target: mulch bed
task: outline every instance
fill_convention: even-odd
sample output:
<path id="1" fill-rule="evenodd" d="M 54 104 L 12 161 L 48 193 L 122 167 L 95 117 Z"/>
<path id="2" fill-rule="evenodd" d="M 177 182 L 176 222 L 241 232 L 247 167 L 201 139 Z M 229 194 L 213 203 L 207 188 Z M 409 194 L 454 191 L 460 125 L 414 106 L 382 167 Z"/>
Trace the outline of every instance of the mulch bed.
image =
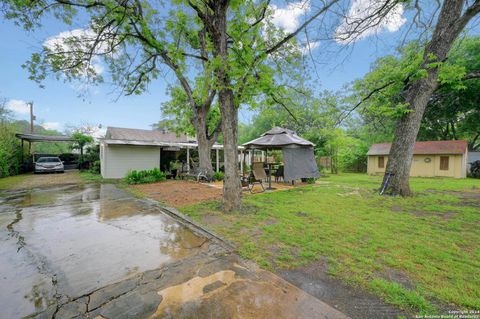
<path id="1" fill-rule="evenodd" d="M 223 189 L 192 181 L 172 180 L 168 180 L 163 182 L 147 184 L 135 185 L 133 187 L 142 193 L 153 199 L 157 200 L 173 207 L 179 207 L 198 203 L 211 200 L 218 200 L 222 198 Z"/>

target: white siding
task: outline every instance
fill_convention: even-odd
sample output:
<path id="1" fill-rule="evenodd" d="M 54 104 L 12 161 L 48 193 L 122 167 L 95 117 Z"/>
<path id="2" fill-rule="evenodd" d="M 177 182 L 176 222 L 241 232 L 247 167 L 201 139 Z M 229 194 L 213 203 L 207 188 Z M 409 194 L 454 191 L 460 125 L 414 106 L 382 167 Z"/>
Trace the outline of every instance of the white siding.
<path id="1" fill-rule="evenodd" d="M 148 169 L 159 168 L 160 160 L 160 148 L 157 146 L 143 146 L 121 145 L 104 145 L 102 160 L 102 176 L 105 178 L 123 178 L 131 170 L 144 170 Z"/>

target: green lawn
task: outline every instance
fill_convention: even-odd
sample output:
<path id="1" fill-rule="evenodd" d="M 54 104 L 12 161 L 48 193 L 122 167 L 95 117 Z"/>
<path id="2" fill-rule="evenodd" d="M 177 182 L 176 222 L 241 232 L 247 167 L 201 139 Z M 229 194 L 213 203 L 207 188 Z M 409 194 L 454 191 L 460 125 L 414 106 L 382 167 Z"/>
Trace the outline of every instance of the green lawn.
<path id="1" fill-rule="evenodd" d="M 442 304 L 453 304 L 459 307 L 480 309 L 480 179 L 414 178 L 410 184 L 417 195 L 407 198 L 378 196 L 376 191 L 380 184 L 380 177 L 373 177 L 362 174 L 342 174 L 319 179 L 316 184 L 283 191 L 244 196 L 245 213 L 223 214 L 219 212 L 219 202 L 211 202 L 181 208 L 185 213 L 237 244 L 238 250 L 243 257 L 254 260 L 266 269 L 291 268 L 308 264 L 326 257 L 329 273 L 352 285 L 359 285 L 379 295 L 386 301 L 414 312 L 432 313 L 438 300 Z"/>

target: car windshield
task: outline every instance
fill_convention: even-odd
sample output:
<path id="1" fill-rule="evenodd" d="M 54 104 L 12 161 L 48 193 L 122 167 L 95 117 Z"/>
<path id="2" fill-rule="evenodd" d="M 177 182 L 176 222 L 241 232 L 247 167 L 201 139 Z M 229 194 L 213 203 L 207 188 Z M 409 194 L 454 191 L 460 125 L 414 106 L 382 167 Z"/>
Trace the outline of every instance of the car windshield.
<path id="1" fill-rule="evenodd" d="M 38 159 L 37 162 L 40 163 L 54 162 L 56 163 L 61 162 L 59 158 L 57 157 L 42 157 Z"/>

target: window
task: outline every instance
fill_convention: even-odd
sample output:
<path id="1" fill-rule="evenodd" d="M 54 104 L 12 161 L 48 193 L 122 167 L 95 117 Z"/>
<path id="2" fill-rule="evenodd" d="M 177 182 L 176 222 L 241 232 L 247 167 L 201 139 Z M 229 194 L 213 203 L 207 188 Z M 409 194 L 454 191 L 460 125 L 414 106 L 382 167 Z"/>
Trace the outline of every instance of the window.
<path id="1" fill-rule="evenodd" d="M 378 159 L 378 168 L 384 168 L 384 156 L 379 156 Z"/>
<path id="2" fill-rule="evenodd" d="M 449 168 L 449 157 L 447 156 L 440 156 L 440 170 L 447 170 L 448 172 Z"/>

